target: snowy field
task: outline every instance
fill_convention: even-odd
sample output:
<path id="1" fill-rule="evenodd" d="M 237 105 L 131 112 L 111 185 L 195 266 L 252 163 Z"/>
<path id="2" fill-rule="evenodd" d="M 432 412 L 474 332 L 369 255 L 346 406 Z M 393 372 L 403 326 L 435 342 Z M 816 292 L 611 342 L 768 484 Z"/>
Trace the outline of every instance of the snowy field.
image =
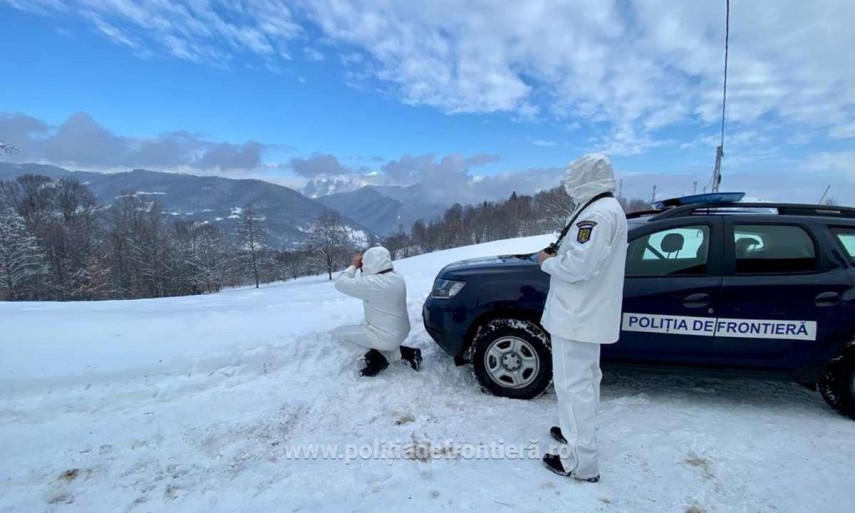
<path id="1" fill-rule="evenodd" d="M 80 511 L 91 512 L 419 511 L 726 512 L 855 512 L 855 423 L 832 412 L 817 394 L 788 383 L 607 372 L 602 391 L 600 439 L 602 482 L 584 485 L 548 473 L 537 459 L 514 457 L 474 460 L 467 451 L 437 451 L 446 444 L 456 448 L 503 443 L 545 451 L 550 445 L 547 429 L 557 420 L 552 393 L 526 403 L 481 394 L 467 367 L 456 367 L 423 332 L 420 307 L 439 268 L 460 258 L 538 250 L 554 238 L 550 236 L 491 243 L 402 260 L 395 265 L 408 279 L 412 332 L 407 344 L 421 347 L 426 357 L 421 373 L 395 365 L 375 379 L 358 378 L 357 366 L 329 335 L 334 326 L 360 321 L 360 302 L 339 295 L 324 277 L 186 298 L 94 303 L 0 303 L 0 512 Z M 380 441 L 435 449 L 433 459 L 406 450 L 402 459 L 291 459 L 287 452 L 307 444 L 327 444 L 343 452 L 361 444 L 369 448 Z"/>

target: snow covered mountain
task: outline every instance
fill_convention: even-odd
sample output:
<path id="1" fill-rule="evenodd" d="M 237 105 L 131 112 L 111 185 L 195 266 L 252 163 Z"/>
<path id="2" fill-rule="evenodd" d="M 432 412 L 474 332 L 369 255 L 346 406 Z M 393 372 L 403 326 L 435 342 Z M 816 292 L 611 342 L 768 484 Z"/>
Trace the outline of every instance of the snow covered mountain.
<path id="1" fill-rule="evenodd" d="M 367 186 L 351 192 L 333 194 L 316 198 L 318 202 L 336 210 L 344 216 L 357 221 L 376 233 L 382 235 L 388 235 L 401 229 L 405 232 L 409 232 L 414 222 L 419 219 L 430 220 L 442 214 L 451 205 L 427 202 L 419 184 L 410 186 Z"/>
<path id="2" fill-rule="evenodd" d="M 324 176 L 315 178 L 308 181 L 301 191 L 307 197 L 314 199 L 333 194 L 352 192 L 369 184 L 365 181 L 346 175 L 338 176 Z"/>
<path id="3" fill-rule="evenodd" d="M 208 221 L 213 223 L 227 231 L 233 230 L 241 209 L 251 203 L 258 213 L 266 218 L 270 245 L 277 248 L 287 248 L 305 240 L 307 230 L 324 210 L 325 206 L 289 188 L 258 180 L 243 180 L 138 170 L 122 173 L 107 174 L 66 170 L 58 167 L 33 164 L 20 164 L 0 163 L 0 179 L 11 179 L 26 173 L 47 175 L 53 178 L 71 177 L 87 185 L 102 204 L 109 204 L 125 191 L 132 191 L 138 194 L 148 194 L 155 198 L 165 213 L 177 219 Z M 345 216 L 348 224 L 354 232 L 370 232 L 364 225 Z"/>
<path id="4" fill-rule="evenodd" d="M 362 512 L 385 511 L 566 511 L 622 513 L 711 512 L 842 513 L 852 511 L 855 469 L 855 424 L 827 408 L 818 394 L 794 384 L 766 381 L 607 371 L 603 382 L 599 436 L 602 480 L 594 485 L 576 483 L 543 470 L 538 456 L 552 447 L 548 432 L 558 413 L 551 392 L 533 401 L 514 401 L 480 393 L 467 367 L 457 367 L 431 340 L 421 324 L 421 308 L 439 268 L 458 259 L 538 250 L 555 238 L 549 235 L 460 248 L 396 261 L 396 269 L 406 277 L 412 331 L 405 344 L 422 348 L 425 358 L 421 372 L 395 365 L 374 379 L 359 378 L 354 356 L 333 341 L 332 328 L 362 320 L 361 302 L 338 294 L 325 276 L 201 296 L 136 301 L 0 303 L 0 511 L 203 511 L 210 512 L 263 511 Z"/>

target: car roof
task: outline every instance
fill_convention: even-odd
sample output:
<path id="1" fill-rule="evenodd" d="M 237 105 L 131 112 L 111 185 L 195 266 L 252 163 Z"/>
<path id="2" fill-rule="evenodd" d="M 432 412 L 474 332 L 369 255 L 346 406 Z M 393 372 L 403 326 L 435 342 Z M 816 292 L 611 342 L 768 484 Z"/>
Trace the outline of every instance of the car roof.
<path id="1" fill-rule="evenodd" d="M 629 221 L 634 227 L 656 221 L 686 217 L 720 215 L 737 216 L 787 216 L 829 218 L 849 224 L 849 221 L 855 222 L 855 208 L 832 205 L 805 204 L 767 202 L 742 202 L 745 193 L 715 193 L 689 196 L 665 200 L 656 203 L 654 210 L 631 213 L 627 215 Z"/>

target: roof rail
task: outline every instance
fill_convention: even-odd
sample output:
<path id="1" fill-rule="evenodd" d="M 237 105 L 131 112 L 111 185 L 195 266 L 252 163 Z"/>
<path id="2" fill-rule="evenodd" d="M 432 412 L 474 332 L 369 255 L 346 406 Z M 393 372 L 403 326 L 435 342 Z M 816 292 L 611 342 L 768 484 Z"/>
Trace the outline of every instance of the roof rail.
<path id="1" fill-rule="evenodd" d="M 650 216 L 657 215 L 663 212 L 665 210 L 645 210 L 641 211 L 636 211 L 625 214 L 627 219 L 633 219 L 645 216 Z"/>
<path id="2" fill-rule="evenodd" d="M 699 214 L 709 215 L 714 214 L 726 214 L 745 213 L 752 210 L 775 210 L 769 214 L 776 215 L 818 216 L 832 217 L 855 218 L 855 208 L 836 206 L 804 204 L 774 203 L 740 203 L 724 202 L 722 203 L 705 203 L 686 205 L 672 208 L 656 214 L 653 219 L 657 220 L 684 217 Z"/>

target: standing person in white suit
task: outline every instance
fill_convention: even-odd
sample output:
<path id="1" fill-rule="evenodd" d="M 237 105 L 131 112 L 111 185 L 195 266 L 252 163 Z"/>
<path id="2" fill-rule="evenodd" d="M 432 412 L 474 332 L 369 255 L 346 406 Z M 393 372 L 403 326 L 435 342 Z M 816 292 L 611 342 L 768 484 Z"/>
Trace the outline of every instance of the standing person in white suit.
<path id="1" fill-rule="evenodd" d="M 411 329 L 406 303 L 407 293 L 404 277 L 394 271 L 390 253 L 385 247 L 374 247 L 354 257 L 350 266 L 335 279 L 335 288 L 344 294 L 363 300 L 364 320 L 360 325 L 341 326 L 333 331 L 338 340 L 361 351 L 367 349 L 364 357 L 366 365 L 359 373 L 363 376 L 376 376 L 392 362 L 403 360 L 410 364 L 413 369 L 418 370 L 422 361 L 421 350 L 401 345 L 408 335 Z"/>
<path id="2" fill-rule="evenodd" d="M 614 343 L 619 339 L 627 242 L 627 223 L 624 211 L 613 195 L 615 188 L 614 172 L 607 157 L 600 155 L 587 155 L 570 164 L 563 182 L 573 204 L 573 213 L 557 244 L 539 253 L 540 269 L 550 275 L 550 286 L 541 322 L 552 338 L 553 380 L 558 402 L 559 426 L 553 426 L 549 433 L 557 440 L 569 446 L 558 455 L 549 453 L 543 457 L 544 464 L 554 473 L 593 483 L 599 480 L 596 434 L 601 375 L 600 366 L 600 345 Z"/>

